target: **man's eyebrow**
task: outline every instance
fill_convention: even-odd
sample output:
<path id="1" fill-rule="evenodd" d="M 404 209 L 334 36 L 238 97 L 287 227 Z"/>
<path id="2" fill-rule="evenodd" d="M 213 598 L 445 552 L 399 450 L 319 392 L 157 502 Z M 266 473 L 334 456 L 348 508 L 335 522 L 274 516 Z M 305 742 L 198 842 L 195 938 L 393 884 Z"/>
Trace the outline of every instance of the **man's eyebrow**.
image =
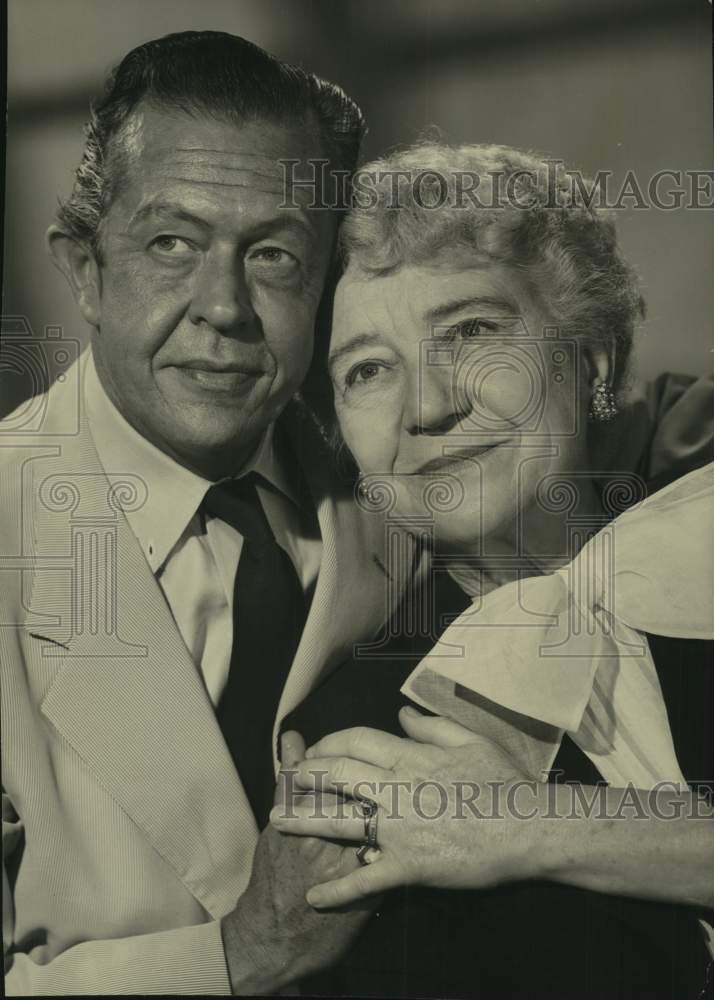
<path id="1" fill-rule="evenodd" d="M 364 346 L 372 344 L 381 340 L 380 334 L 374 333 L 361 333 L 354 336 L 338 348 L 331 352 L 328 359 L 328 366 L 331 370 L 340 359 L 347 355 Z"/>
<path id="2" fill-rule="evenodd" d="M 187 210 L 179 203 L 167 201 L 149 203 L 138 209 L 129 222 L 127 228 L 129 232 L 137 226 L 153 217 L 160 218 L 170 218 L 176 220 L 188 222 L 207 230 L 210 226 L 205 220 Z"/>
<path id="3" fill-rule="evenodd" d="M 258 232 L 263 231 L 268 235 L 278 233 L 283 230 L 291 230 L 295 231 L 299 230 L 302 234 L 308 236 L 311 241 L 315 240 L 317 235 L 313 227 L 302 214 L 290 213 L 283 211 L 279 218 L 269 220 L 263 223 L 257 223 L 255 228 Z"/>
<path id="4" fill-rule="evenodd" d="M 187 222 L 207 231 L 212 227 L 209 222 L 189 211 L 179 203 L 170 201 L 159 201 L 149 203 L 138 210 L 128 223 L 127 232 L 131 233 L 133 229 L 153 218 L 160 220 L 177 220 Z M 273 235 L 286 230 L 299 232 L 314 240 L 316 235 L 310 224 L 302 215 L 283 212 L 279 218 L 256 222 L 254 227 L 257 234 Z"/>
<path id="5" fill-rule="evenodd" d="M 494 297 L 484 296 L 471 296 L 461 299 L 451 300 L 433 308 L 427 312 L 426 317 L 427 322 L 432 325 L 457 312 L 469 307 L 476 306 L 480 308 L 492 309 L 500 313 L 507 313 L 514 316 L 518 315 L 518 310 L 514 303 Z"/>

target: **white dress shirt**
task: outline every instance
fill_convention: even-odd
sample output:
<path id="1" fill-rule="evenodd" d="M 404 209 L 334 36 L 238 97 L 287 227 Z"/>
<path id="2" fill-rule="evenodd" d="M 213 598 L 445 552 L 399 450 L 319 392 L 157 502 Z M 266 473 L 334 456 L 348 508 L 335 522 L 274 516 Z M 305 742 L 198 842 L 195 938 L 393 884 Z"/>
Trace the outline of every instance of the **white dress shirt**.
<path id="1" fill-rule="evenodd" d="M 107 473 L 129 471 L 142 478 L 147 488 L 147 500 L 139 510 L 127 511 L 128 522 L 166 599 L 180 633 L 202 676 L 212 704 L 217 705 L 227 680 L 233 641 L 233 602 L 234 582 L 243 540 L 238 530 L 219 519 L 204 515 L 199 508 L 212 482 L 186 469 L 140 435 L 114 406 L 101 385 L 90 350 L 84 375 L 84 396 L 91 432 L 101 464 Z M 272 424 L 266 431 L 250 462 L 239 471 L 240 477 L 253 470 L 263 478 L 256 488 L 275 539 L 288 554 L 307 594 L 317 579 L 322 551 L 321 538 L 308 530 L 293 487 L 277 457 Z"/>

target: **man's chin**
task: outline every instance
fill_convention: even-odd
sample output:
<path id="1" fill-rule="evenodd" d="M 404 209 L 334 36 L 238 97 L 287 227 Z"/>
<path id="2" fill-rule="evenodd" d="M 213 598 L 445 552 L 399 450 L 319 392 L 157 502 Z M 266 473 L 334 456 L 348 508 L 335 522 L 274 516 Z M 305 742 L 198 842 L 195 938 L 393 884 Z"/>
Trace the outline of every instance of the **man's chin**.
<path id="1" fill-rule="evenodd" d="M 221 380 L 181 379 L 181 392 L 175 391 L 179 386 L 174 382 L 169 386 L 173 391 L 168 394 L 169 378 L 161 388 L 161 435 L 164 449 L 184 465 L 212 478 L 218 478 L 235 473 L 251 458 L 269 425 L 278 417 L 287 401 L 282 393 L 275 393 L 276 386 L 271 376 L 225 379 L 230 385 L 230 392 Z"/>
<path id="2" fill-rule="evenodd" d="M 179 464 L 205 478 L 213 480 L 237 474 L 253 456 L 260 441 L 260 435 L 254 437 L 235 432 L 229 436 L 222 434 L 197 434 L 194 428 L 192 433 L 187 432 L 180 441 L 165 441 L 163 450 Z"/>
<path id="3" fill-rule="evenodd" d="M 207 478 L 215 479 L 234 474 L 252 457 L 271 421 L 269 413 L 262 407 L 255 409 L 220 406 L 210 406 L 204 403 L 172 408 L 172 413 L 151 436 L 155 444 L 180 464 Z"/>

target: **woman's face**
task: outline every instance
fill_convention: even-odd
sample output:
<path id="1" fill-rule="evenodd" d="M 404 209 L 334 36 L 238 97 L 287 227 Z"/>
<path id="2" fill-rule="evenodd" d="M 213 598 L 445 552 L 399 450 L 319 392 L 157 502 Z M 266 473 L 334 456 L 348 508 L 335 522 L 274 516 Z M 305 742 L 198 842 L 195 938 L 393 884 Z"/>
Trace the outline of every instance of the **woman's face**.
<path id="1" fill-rule="evenodd" d="M 339 422 L 345 440 L 367 482 L 389 482 L 399 515 L 433 519 L 437 539 L 448 548 L 471 550 L 478 539 L 512 538 L 522 516 L 547 501 L 548 475 L 586 469 L 585 434 L 589 389 L 577 344 L 559 335 L 546 310 L 516 271 L 501 265 L 483 263 L 465 252 L 448 253 L 428 267 L 406 266 L 384 277 L 369 277 L 349 268 L 337 288 L 329 362 Z"/>

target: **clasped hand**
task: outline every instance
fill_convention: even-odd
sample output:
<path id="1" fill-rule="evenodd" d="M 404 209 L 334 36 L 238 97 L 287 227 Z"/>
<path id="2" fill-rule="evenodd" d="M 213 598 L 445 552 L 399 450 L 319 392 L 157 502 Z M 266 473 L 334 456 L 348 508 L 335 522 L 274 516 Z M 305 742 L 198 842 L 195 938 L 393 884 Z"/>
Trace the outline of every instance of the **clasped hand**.
<path id="1" fill-rule="evenodd" d="M 340 792 L 329 805 L 317 812 L 309 802 L 297 804 L 289 813 L 276 807 L 271 814 L 271 822 L 282 833 L 363 843 L 366 824 L 358 800 L 373 800 L 378 806 L 377 842 L 381 853 L 374 862 L 335 879 L 314 886 L 307 895 L 308 903 L 319 909 L 342 906 L 401 885 L 417 884 L 446 888 L 482 888 L 533 874 L 531 823 L 520 821 L 502 802 L 517 787 L 538 796 L 544 786 L 529 780 L 502 747 L 443 717 L 427 717 L 408 707 L 400 712 L 400 722 L 409 738 L 400 738 L 371 728 L 354 728 L 331 734 L 312 746 L 295 769 L 292 779 L 302 789 Z"/>
<path id="2" fill-rule="evenodd" d="M 315 881 L 345 876 L 356 869 L 358 864 L 354 851 L 345 845 L 320 839 L 283 837 L 269 825 L 260 835 L 249 885 L 234 910 L 222 919 L 222 933 L 232 992 L 241 995 L 274 994 L 284 987 L 332 964 L 347 950 L 377 904 L 375 898 L 327 913 L 318 912 L 305 902 L 306 891 Z M 302 758 L 305 746 L 297 733 L 284 734 L 280 743 L 283 766 L 276 791 L 275 808 L 278 813 L 289 813 L 298 808 L 315 811 L 335 807 L 336 797 L 305 792 L 286 779 Z"/>

